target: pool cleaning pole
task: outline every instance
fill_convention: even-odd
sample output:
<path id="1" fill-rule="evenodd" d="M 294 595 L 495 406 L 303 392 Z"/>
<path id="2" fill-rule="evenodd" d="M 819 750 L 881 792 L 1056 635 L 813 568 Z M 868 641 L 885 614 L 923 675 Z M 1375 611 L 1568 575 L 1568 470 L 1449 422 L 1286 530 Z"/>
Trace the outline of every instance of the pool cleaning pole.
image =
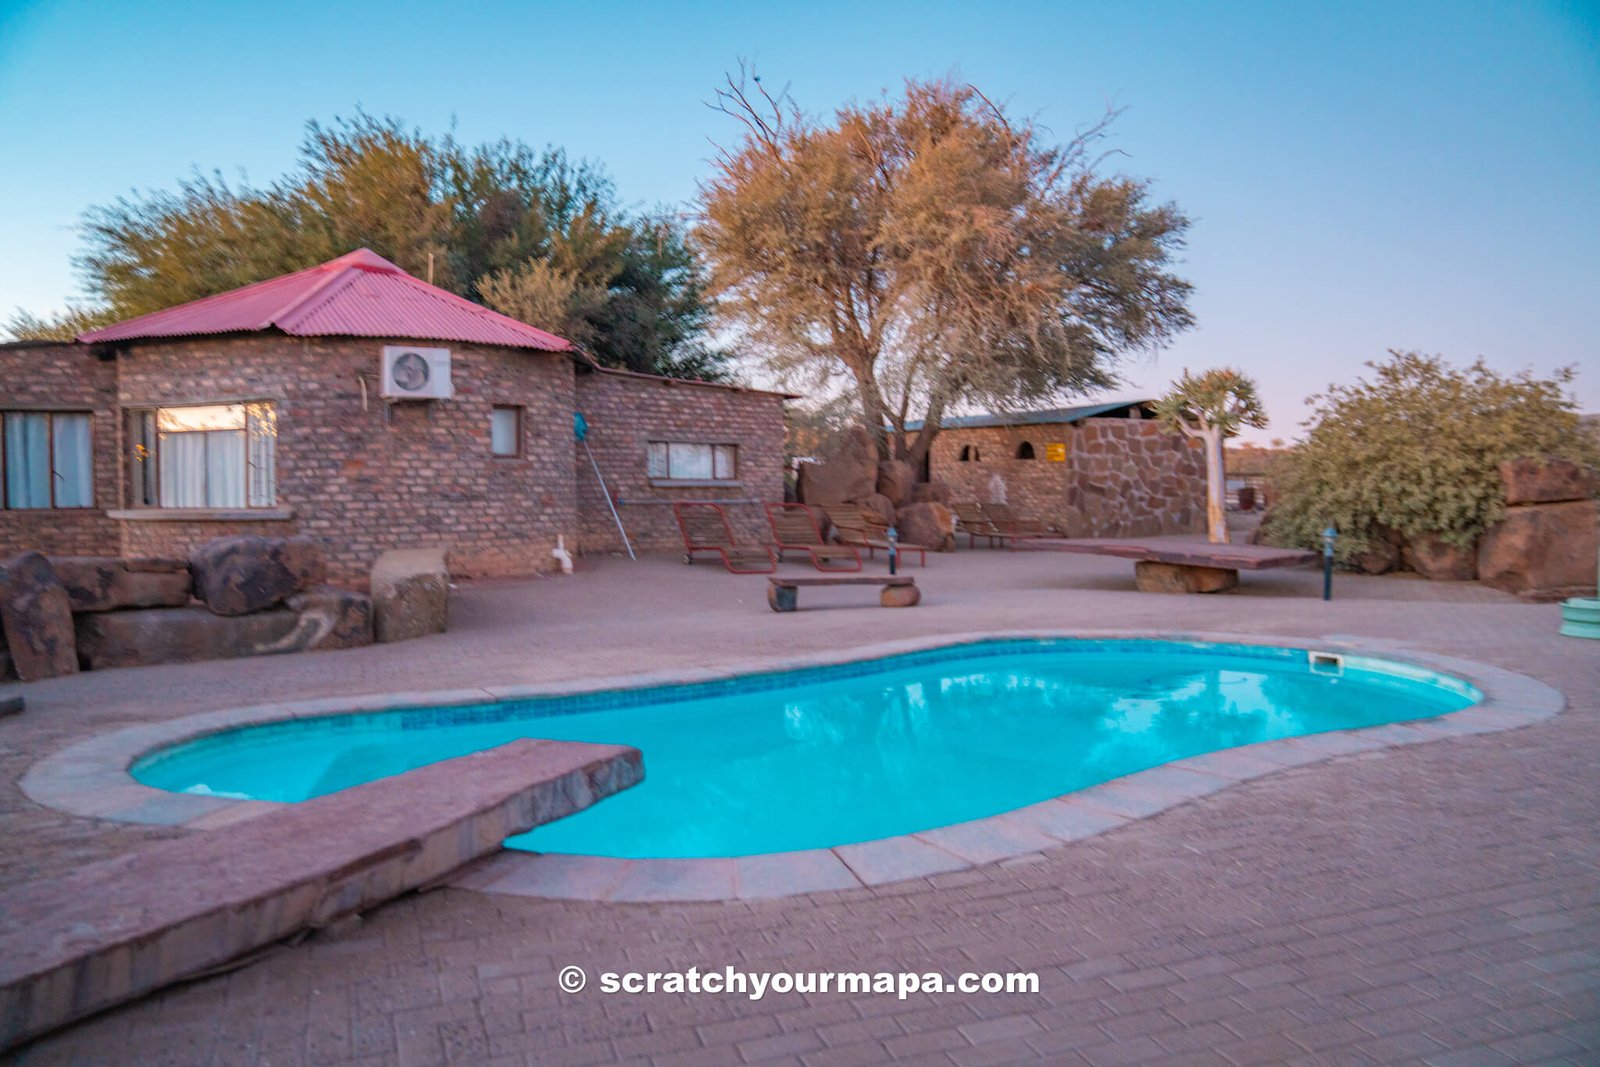
<path id="1" fill-rule="evenodd" d="M 597 463 L 586 441 L 587 429 L 586 421 L 580 412 L 574 412 L 574 429 L 576 438 L 582 445 L 594 471 L 598 482 L 631 560 L 638 560 L 635 553 Z"/>

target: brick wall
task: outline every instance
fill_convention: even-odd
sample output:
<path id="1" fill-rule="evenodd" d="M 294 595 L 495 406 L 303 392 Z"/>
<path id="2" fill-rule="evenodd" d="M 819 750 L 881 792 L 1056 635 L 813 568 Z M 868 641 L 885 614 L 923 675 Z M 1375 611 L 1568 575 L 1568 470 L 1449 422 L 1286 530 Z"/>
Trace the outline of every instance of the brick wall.
<path id="1" fill-rule="evenodd" d="M 956 500 L 990 501 L 1002 494 L 1019 514 L 1041 520 L 1075 537 L 1111 537 L 1204 532 L 1205 465 L 1202 453 L 1182 436 L 1165 431 L 1153 421 L 1091 417 L 1078 423 L 943 430 L 934 440 L 930 463 L 930 475 L 949 484 Z M 1046 458 L 1048 443 L 1066 445 L 1066 461 L 1057 463 Z M 1022 443 L 1031 444 L 1035 459 L 1017 459 Z M 960 460 L 963 447 L 976 449 L 979 459 Z"/>
<path id="2" fill-rule="evenodd" d="M 127 553 L 183 555 L 196 544 L 227 533 L 308 534 L 323 542 L 334 582 L 360 587 L 377 555 L 387 548 L 446 546 L 452 574 L 471 576 L 527 573 L 555 565 L 549 554 L 558 534 L 576 530 L 570 429 L 574 375 L 569 358 L 556 354 L 451 343 L 453 400 L 387 404 L 378 397 L 381 340 L 260 336 L 136 344 L 118 358 L 118 391 L 122 407 L 272 399 L 278 412 L 277 504 L 291 516 L 283 520 L 242 522 L 125 520 L 123 548 Z M 512 458 L 494 457 L 489 444 L 490 409 L 497 404 L 522 406 L 523 455 Z"/>
<path id="3" fill-rule="evenodd" d="M 734 501 L 783 501 L 783 398 L 776 394 L 600 372 L 580 374 L 577 380 L 577 402 L 589 425 L 588 442 L 636 549 L 679 549 L 683 544 L 669 505 L 676 500 L 728 500 L 727 511 L 738 541 L 766 543 L 771 539 L 761 505 Z M 655 483 L 647 475 L 647 445 L 651 440 L 738 445 L 738 485 L 671 487 Z M 575 458 L 581 546 L 585 552 L 623 551 L 622 542 L 588 460 L 580 447 Z"/>
<path id="4" fill-rule="evenodd" d="M 116 367 L 95 357 L 86 347 L 74 345 L 21 343 L 0 346 L 0 410 L 92 411 L 91 429 L 94 452 L 94 507 L 85 509 L 6 509 L 0 496 L 0 560 L 30 548 L 52 555 L 86 555 L 117 554 L 120 536 L 116 522 L 105 514 L 119 502 L 117 464 L 119 426 L 115 413 Z"/>

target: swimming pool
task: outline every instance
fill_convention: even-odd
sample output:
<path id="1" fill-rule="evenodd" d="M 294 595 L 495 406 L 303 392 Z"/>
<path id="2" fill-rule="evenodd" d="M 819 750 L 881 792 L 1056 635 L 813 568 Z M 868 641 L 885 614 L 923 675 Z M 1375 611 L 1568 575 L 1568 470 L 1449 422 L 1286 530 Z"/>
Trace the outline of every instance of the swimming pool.
<path id="1" fill-rule="evenodd" d="M 1188 756 L 1280 738 L 1434 717 L 1475 704 L 1483 694 L 1449 675 L 1371 657 L 1326 655 L 1302 649 L 1177 641 L 1056 639 L 986 640 L 854 663 L 655 688 L 617 690 L 461 707 L 421 708 L 298 719 L 237 728 L 158 750 L 138 760 L 130 773 L 147 786 L 197 794 L 283 801 L 302 800 L 522 737 L 624 743 L 644 751 L 646 782 L 581 813 L 506 842 L 511 848 L 633 858 L 723 857 L 828 847 L 921 831 L 996 814 Z"/>

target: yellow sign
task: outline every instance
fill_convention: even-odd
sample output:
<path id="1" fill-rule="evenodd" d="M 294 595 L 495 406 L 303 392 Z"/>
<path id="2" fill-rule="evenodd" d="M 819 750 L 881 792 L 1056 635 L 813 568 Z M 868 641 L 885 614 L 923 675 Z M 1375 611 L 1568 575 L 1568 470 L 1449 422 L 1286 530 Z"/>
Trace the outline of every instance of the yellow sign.
<path id="1" fill-rule="evenodd" d="M 1048 461 L 1055 462 L 1065 462 L 1067 458 L 1067 445 L 1063 442 L 1046 443 L 1046 457 Z"/>

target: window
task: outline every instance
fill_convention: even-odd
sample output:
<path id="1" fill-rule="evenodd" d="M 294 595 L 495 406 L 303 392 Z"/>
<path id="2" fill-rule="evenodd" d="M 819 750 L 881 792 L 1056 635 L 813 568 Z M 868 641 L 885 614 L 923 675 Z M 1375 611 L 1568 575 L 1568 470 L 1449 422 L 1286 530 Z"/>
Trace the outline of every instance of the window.
<path id="1" fill-rule="evenodd" d="M 1017 460 L 1032 460 L 1036 458 L 1034 448 L 1031 442 L 1024 441 L 1018 447 L 1016 454 Z"/>
<path id="2" fill-rule="evenodd" d="M 959 462 L 976 462 L 980 461 L 980 455 L 979 450 L 976 446 L 968 445 L 963 445 L 959 454 Z"/>
<path id="3" fill-rule="evenodd" d="M 492 409 L 490 428 L 491 451 L 495 457 L 514 457 L 522 455 L 521 408 L 510 406 L 496 406 Z"/>
<path id="4" fill-rule="evenodd" d="M 134 506 L 173 508 L 225 508 L 270 507 L 276 504 L 276 417 L 274 404 L 263 402 L 249 402 L 130 411 L 128 432 L 130 503 Z"/>
<path id="5" fill-rule="evenodd" d="M 647 473 L 650 478 L 669 480 L 730 481 L 737 478 L 737 446 L 729 444 L 708 444 L 669 442 L 649 442 L 647 457 Z"/>
<path id="6" fill-rule="evenodd" d="M 12 509 L 86 508 L 93 507 L 93 477 L 91 415 L 86 412 L 6 412 L 3 417 L 3 430 L 0 434 L 0 451 L 4 451 L 0 474 L 4 486 L 3 507 Z"/>

